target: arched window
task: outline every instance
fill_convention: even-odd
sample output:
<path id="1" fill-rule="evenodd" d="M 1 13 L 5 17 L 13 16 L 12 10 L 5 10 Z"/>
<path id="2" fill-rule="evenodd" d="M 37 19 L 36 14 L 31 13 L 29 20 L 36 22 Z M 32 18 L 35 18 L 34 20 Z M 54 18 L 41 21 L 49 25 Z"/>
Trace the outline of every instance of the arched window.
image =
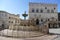
<path id="1" fill-rule="evenodd" d="M 35 12 L 33 8 L 32 11 L 33 12 Z"/>
<path id="2" fill-rule="evenodd" d="M 49 19 L 48 20 L 49 22 Z"/>
<path id="3" fill-rule="evenodd" d="M 54 13 L 54 10 L 51 10 L 51 13 Z"/>
<path id="4" fill-rule="evenodd" d="M 39 25 L 39 19 L 36 19 L 36 25 Z"/>
<path id="5" fill-rule="evenodd" d="M 44 8 L 47 9 L 47 7 Z"/>
<path id="6" fill-rule="evenodd" d="M 40 12 L 43 13 L 43 10 L 41 8 Z"/>
<path id="7" fill-rule="evenodd" d="M 56 9 L 55 7 L 54 10 Z"/>
<path id="8" fill-rule="evenodd" d="M 36 12 L 38 13 L 39 11 L 37 8 Z"/>
<path id="9" fill-rule="evenodd" d="M 48 9 L 47 12 L 48 13 L 51 11 Z"/>
<path id="10" fill-rule="evenodd" d="M 41 22 L 43 22 L 43 19 L 41 19 Z"/>

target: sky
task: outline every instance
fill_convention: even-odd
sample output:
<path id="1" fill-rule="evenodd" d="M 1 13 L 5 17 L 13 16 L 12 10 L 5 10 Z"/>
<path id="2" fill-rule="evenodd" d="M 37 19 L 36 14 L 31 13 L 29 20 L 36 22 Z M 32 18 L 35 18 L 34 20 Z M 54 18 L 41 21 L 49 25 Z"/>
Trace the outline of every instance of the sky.
<path id="1" fill-rule="evenodd" d="M 29 3 L 29 2 L 33 2 L 40 3 L 50 3 L 54 4 L 54 3 L 58 5 L 57 10 L 58 8 L 58 12 L 60 12 L 60 0 L 0 0 L 0 10 L 10 12 L 8 13 L 15 14 L 20 14 L 20 18 L 24 19 L 23 18 L 22 14 L 26 11 L 27 15 L 28 14 L 28 10 L 29 6 L 28 7 Z"/>

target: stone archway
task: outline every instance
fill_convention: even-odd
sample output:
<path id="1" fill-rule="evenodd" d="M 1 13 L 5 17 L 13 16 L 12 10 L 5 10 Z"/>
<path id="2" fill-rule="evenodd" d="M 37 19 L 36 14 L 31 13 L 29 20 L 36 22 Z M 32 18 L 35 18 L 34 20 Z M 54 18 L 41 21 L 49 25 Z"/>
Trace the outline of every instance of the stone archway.
<path id="1" fill-rule="evenodd" d="M 39 19 L 36 19 L 36 25 L 39 25 Z"/>

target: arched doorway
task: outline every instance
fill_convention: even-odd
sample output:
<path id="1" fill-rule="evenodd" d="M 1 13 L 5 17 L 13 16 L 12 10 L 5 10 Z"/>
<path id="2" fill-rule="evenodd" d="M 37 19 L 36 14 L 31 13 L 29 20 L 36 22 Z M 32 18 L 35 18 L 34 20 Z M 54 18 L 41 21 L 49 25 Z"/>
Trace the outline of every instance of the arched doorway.
<path id="1" fill-rule="evenodd" d="M 39 25 L 39 19 L 36 19 L 36 25 Z"/>

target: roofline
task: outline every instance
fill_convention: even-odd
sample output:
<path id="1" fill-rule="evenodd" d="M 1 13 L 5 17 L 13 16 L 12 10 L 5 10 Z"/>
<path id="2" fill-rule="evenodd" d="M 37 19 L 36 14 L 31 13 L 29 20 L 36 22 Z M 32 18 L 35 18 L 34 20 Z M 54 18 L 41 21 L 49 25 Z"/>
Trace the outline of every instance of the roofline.
<path id="1" fill-rule="evenodd" d="M 17 16 L 19 15 L 12 14 L 6 11 L 4 11 L 0 10 L 0 12 L 6 13 L 12 15 Z"/>
<path id="2" fill-rule="evenodd" d="M 57 5 L 57 3 L 43 3 L 39 2 L 41 3 L 33 2 L 29 2 L 29 4 L 41 4 L 52 5 Z"/>

